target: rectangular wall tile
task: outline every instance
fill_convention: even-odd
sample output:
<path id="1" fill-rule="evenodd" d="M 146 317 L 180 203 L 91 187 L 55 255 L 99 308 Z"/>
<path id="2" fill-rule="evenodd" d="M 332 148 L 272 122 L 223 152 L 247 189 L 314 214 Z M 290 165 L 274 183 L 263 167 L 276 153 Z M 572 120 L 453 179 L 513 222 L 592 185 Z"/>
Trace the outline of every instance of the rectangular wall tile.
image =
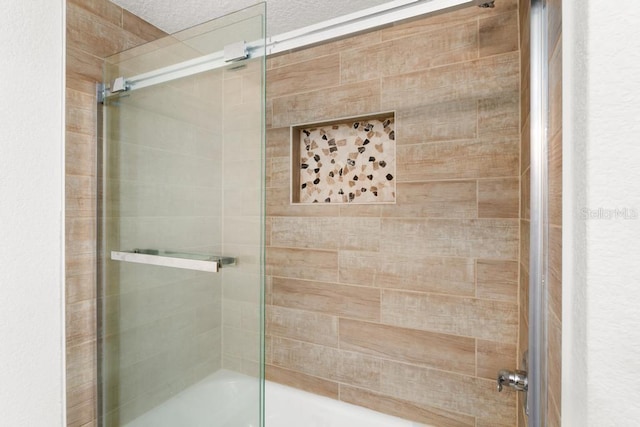
<path id="1" fill-rule="evenodd" d="M 338 259 L 337 252 L 331 251 L 325 251 L 294 249 L 280 248 L 269 247 L 266 252 L 267 274 L 273 276 L 288 277 L 312 280 L 336 281 L 337 277 Z"/>
<path id="2" fill-rule="evenodd" d="M 344 250 L 377 250 L 380 246 L 380 219 L 376 218 L 365 218 L 344 216 L 338 221 L 339 227 L 338 237 L 339 245 L 339 249 Z"/>
<path id="3" fill-rule="evenodd" d="M 95 93 L 96 83 L 102 80 L 102 65 L 103 61 L 100 57 L 96 56 L 68 44 L 66 51 L 66 88 L 77 90 L 89 94 Z"/>
<path id="4" fill-rule="evenodd" d="M 271 242 L 273 246 L 323 249 L 331 250 L 342 249 L 348 249 L 352 250 L 363 249 L 377 250 L 379 246 L 380 232 L 380 220 L 376 218 L 356 218 L 348 217 L 336 218 L 326 217 L 316 218 L 276 217 L 272 219 Z"/>
<path id="5" fill-rule="evenodd" d="M 408 219 L 383 219 L 381 225 L 381 251 L 396 254 L 431 256 L 473 257 L 492 259 L 517 259 L 518 251 L 518 225 L 517 220 L 488 220 Z"/>
<path id="6" fill-rule="evenodd" d="M 520 321 L 521 325 L 523 322 L 528 324 L 529 314 L 529 274 L 527 270 L 523 264 L 521 264 L 520 267 L 519 300 L 520 314 Z M 527 341 L 522 339 L 523 337 L 526 338 L 526 334 L 522 334 L 522 330 L 521 328 L 520 339 L 521 337 L 521 342 L 525 343 Z M 524 349 L 528 348 L 527 344 Z"/>
<path id="7" fill-rule="evenodd" d="M 447 102 L 463 99 L 479 99 L 498 96 L 517 92 L 519 88 L 519 55 L 515 52 L 471 61 L 463 62 L 456 64 L 384 78 L 382 79 L 381 102 L 382 109 L 389 109 L 413 107 L 427 103 Z"/>
<path id="8" fill-rule="evenodd" d="M 278 306 L 267 306 L 266 327 L 270 334 L 277 336 L 330 346 L 338 347 L 338 318 L 336 317 L 308 311 L 304 310 L 295 310 Z"/>
<path id="9" fill-rule="evenodd" d="M 94 299 L 96 298 L 96 292 L 95 279 L 96 275 L 95 271 L 84 275 L 78 275 L 65 278 L 66 288 L 65 298 L 67 304 L 71 304 L 77 302 Z"/>
<path id="10" fill-rule="evenodd" d="M 308 48 L 294 51 L 286 54 L 271 57 L 267 60 L 271 65 L 270 69 L 274 69 L 297 63 L 315 59 L 321 57 L 332 54 L 339 51 L 342 52 L 347 50 L 360 48 L 376 44 L 380 42 L 380 31 L 372 31 L 346 38 L 333 41 Z"/>
<path id="11" fill-rule="evenodd" d="M 520 262 L 525 268 L 527 272 L 529 271 L 530 251 L 530 221 L 526 220 L 520 220 Z"/>
<path id="12" fill-rule="evenodd" d="M 323 88 L 337 86 L 340 82 L 340 55 L 335 54 L 312 59 L 302 62 L 269 70 L 267 82 L 267 96 L 273 98 L 303 92 L 307 92 Z M 308 78 L 310 74 L 313 74 L 313 79 Z"/>
<path id="13" fill-rule="evenodd" d="M 372 79 L 384 76 L 395 75 L 448 64 L 476 59 L 478 55 L 478 35 L 476 22 L 469 22 L 452 27 L 447 32 L 433 32 L 427 37 L 421 35 L 385 42 L 360 49 L 354 49 L 341 53 L 341 80 L 343 84 L 352 82 Z M 415 54 L 421 52 L 420 56 Z"/>
<path id="14" fill-rule="evenodd" d="M 475 418 L 471 416 L 447 411 L 426 405 L 401 399 L 394 398 L 384 394 L 376 393 L 370 391 L 341 384 L 340 387 L 340 400 L 374 410 L 417 422 L 440 427 L 475 427 Z"/>
<path id="15" fill-rule="evenodd" d="M 66 340 L 67 346 L 71 347 L 88 342 L 94 341 L 96 334 L 96 300 L 91 299 L 67 305 L 65 312 L 66 320 L 65 324 L 66 330 Z"/>
<path id="16" fill-rule="evenodd" d="M 506 343 L 483 340 L 477 340 L 477 376 L 491 380 L 495 380 L 497 376 L 497 372 L 501 369 L 514 369 L 513 367 L 518 366 L 517 357 L 517 343 Z"/>
<path id="17" fill-rule="evenodd" d="M 284 96 L 273 99 L 273 112 L 272 127 L 281 127 L 317 121 L 321 121 L 345 117 L 356 116 L 380 111 L 380 85 L 378 80 L 373 80 L 348 85 L 344 85 L 337 88 L 330 88 L 299 94 Z M 325 101 L 331 99 L 330 104 Z"/>
<path id="18" fill-rule="evenodd" d="M 289 157 L 272 157 L 266 161 L 266 174 L 265 181 L 266 187 L 289 187 L 290 179 L 290 173 L 291 163 Z"/>
<path id="19" fill-rule="evenodd" d="M 512 427 L 515 422 L 515 392 L 497 393 L 495 389 L 495 381 L 493 381 L 390 361 L 385 361 L 383 365 L 381 391 L 393 397 L 431 406 L 449 411 L 475 415 L 480 418 L 492 419 L 494 427 Z"/>
<path id="20" fill-rule="evenodd" d="M 549 187 L 548 199 L 549 207 L 549 223 L 555 225 L 562 226 L 562 137 L 562 132 L 559 132 L 550 142 L 549 150 L 548 169 L 549 179 L 548 183 Z"/>
<path id="21" fill-rule="evenodd" d="M 472 296 L 475 290 L 474 281 L 475 273 L 473 260 L 468 258 L 445 258 L 414 255 L 406 255 L 392 254 L 385 252 L 339 251 L 339 279 L 341 283 L 429 292 Z"/>
<path id="22" fill-rule="evenodd" d="M 266 158 L 271 159 L 275 157 L 288 157 L 290 154 L 290 127 L 282 127 L 280 128 L 274 128 L 266 130 Z"/>
<path id="23" fill-rule="evenodd" d="M 96 247 L 96 231 L 95 220 L 92 218 L 68 218 L 65 231 L 65 241 L 66 245 L 65 250 L 67 254 L 91 254 L 95 253 Z"/>
<path id="24" fill-rule="evenodd" d="M 560 414 L 562 395 L 562 321 L 554 314 L 550 312 L 548 327 L 548 364 L 549 386 L 549 399 L 550 425 L 560 426 L 561 417 Z"/>
<path id="25" fill-rule="evenodd" d="M 399 106 L 397 112 L 397 133 L 396 141 L 398 145 L 418 144 L 427 142 L 472 139 L 478 135 L 478 107 L 476 99 L 464 99 L 447 102 L 425 103 L 410 108 Z"/>
<path id="26" fill-rule="evenodd" d="M 68 3 L 66 15 L 67 17 L 67 41 L 70 45 L 103 58 L 135 46 L 144 43 L 143 39 L 125 31 L 119 26 L 104 20 L 88 11 L 73 4 Z"/>
<path id="27" fill-rule="evenodd" d="M 437 218 L 476 218 L 478 213 L 476 181 L 434 181 L 429 182 L 401 183 L 397 185 L 397 196 L 395 205 L 385 205 L 381 207 L 382 217 L 414 217 Z"/>
<path id="28" fill-rule="evenodd" d="M 417 330 L 346 319 L 340 319 L 339 327 L 340 343 L 340 348 L 343 349 L 389 359 L 471 375 L 475 374 L 475 340 L 471 338 L 466 338 Z"/>
<path id="29" fill-rule="evenodd" d="M 125 31 L 129 32 L 146 41 L 149 41 L 158 39 L 168 35 L 168 34 L 126 10 L 123 10 L 122 21 L 122 27 Z"/>
<path id="30" fill-rule="evenodd" d="M 342 383 L 365 388 L 375 391 L 379 389 L 381 384 L 381 374 L 383 361 L 377 358 L 368 356 L 361 353 L 341 350 L 337 375 L 337 380 Z"/>
<path id="31" fill-rule="evenodd" d="M 560 319 L 562 318 L 562 227 L 552 226 L 549 229 L 549 241 L 548 239 L 549 255 L 548 268 L 549 268 L 548 291 L 548 298 L 549 310 L 553 313 Z"/>
<path id="32" fill-rule="evenodd" d="M 520 183 L 520 206 L 521 218 L 529 220 L 530 216 L 530 177 L 530 169 L 528 165 L 527 168 L 521 176 Z"/>
<path id="33" fill-rule="evenodd" d="M 550 48 L 552 56 L 549 61 L 549 85 L 550 89 L 549 100 L 549 135 L 553 137 L 562 129 L 562 71 L 562 41 L 560 38 L 556 45 Z"/>
<path id="34" fill-rule="evenodd" d="M 302 204 L 290 204 L 290 189 L 287 185 L 286 187 L 270 188 L 266 188 L 266 212 L 269 217 L 289 216 L 298 217 L 336 217 L 340 216 L 341 207 L 337 204 L 321 203 L 308 205 Z"/>
<path id="35" fill-rule="evenodd" d="M 503 302 L 483 300 L 471 298 L 437 295 L 391 290 L 383 290 L 382 297 L 382 322 L 386 324 L 418 329 L 448 334 L 494 340 L 515 344 L 517 337 L 518 315 L 518 305 Z"/>
<path id="36" fill-rule="evenodd" d="M 518 177 L 514 178 L 492 179 L 478 180 L 478 217 L 483 218 L 519 218 L 519 209 L 520 183 Z"/>
<path id="37" fill-rule="evenodd" d="M 66 385 L 68 389 L 75 389 L 90 384 L 94 381 L 96 371 L 96 360 L 95 356 L 96 346 L 96 340 L 85 342 L 76 346 L 71 347 L 67 346 L 66 351 Z"/>
<path id="38" fill-rule="evenodd" d="M 518 15 L 517 11 L 512 11 L 507 13 L 485 18 L 479 19 L 479 42 L 480 56 L 482 57 L 516 51 L 518 50 Z"/>
<path id="39" fill-rule="evenodd" d="M 519 136 L 520 132 L 520 106 L 518 92 L 514 92 L 499 96 L 478 100 L 478 134 L 481 136 L 489 135 L 496 136 Z"/>
<path id="40" fill-rule="evenodd" d="M 405 37 L 417 34 L 435 31 L 448 31 L 451 26 L 459 25 L 460 22 L 471 21 L 477 21 L 479 17 L 485 18 L 512 11 L 518 11 L 518 0 L 502 0 L 495 4 L 495 8 L 488 8 L 480 10 L 472 8 L 464 8 L 451 12 L 431 16 L 426 19 L 418 20 L 410 20 L 406 22 L 397 23 L 382 30 L 382 39 L 385 40 Z"/>
<path id="41" fill-rule="evenodd" d="M 380 217 L 383 205 L 364 204 L 341 204 L 339 207 L 340 217 Z"/>
<path id="42" fill-rule="evenodd" d="M 66 104 L 66 117 L 68 121 L 66 125 L 66 130 L 72 132 L 90 136 L 96 139 L 96 117 L 95 112 L 89 109 L 83 108 L 82 104 L 77 106 L 73 104 Z"/>
<path id="43" fill-rule="evenodd" d="M 96 167 L 97 163 L 96 156 L 96 140 L 91 136 L 67 131 L 65 135 L 65 171 L 67 175 L 96 176 Z"/>
<path id="44" fill-rule="evenodd" d="M 341 285 L 329 283 L 274 277 L 272 287 L 272 300 L 274 305 L 312 311 L 332 315 L 358 319 L 377 321 L 380 317 L 380 290 L 375 288 Z"/>
<path id="45" fill-rule="evenodd" d="M 484 137 L 479 139 L 409 145 L 398 145 L 397 150 L 397 168 L 398 182 L 475 178 L 514 177 L 518 175 L 519 141 L 517 137 L 497 137 L 489 139 Z"/>
<path id="46" fill-rule="evenodd" d="M 518 261 L 477 260 L 477 298 L 493 299 L 513 303 L 517 303 L 518 291 Z"/>
<path id="47" fill-rule="evenodd" d="M 530 119 L 529 115 L 522 117 L 521 145 L 520 173 L 521 175 L 529 168 L 530 164 Z"/>
<path id="48" fill-rule="evenodd" d="M 271 233 L 271 244 L 275 246 L 297 248 L 313 248 L 329 250 L 336 250 L 340 247 L 337 239 L 339 235 L 339 228 L 336 218 L 318 217 L 314 218 L 296 217 L 274 217 L 272 220 Z"/>
<path id="49" fill-rule="evenodd" d="M 95 15 L 99 18 L 105 21 L 113 24 L 119 26 L 122 24 L 123 9 L 112 2 L 101 0 L 67 0 L 67 3 L 80 7 Z"/>
<path id="50" fill-rule="evenodd" d="M 325 379 L 347 383 L 353 385 L 366 387 L 372 389 L 379 389 L 379 384 L 382 361 L 367 356 L 323 346 L 275 337 L 273 341 L 273 364 L 279 367 L 305 373 Z"/>
<path id="51" fill-rule="evenodd" d="M 96 417 L 97 401 L 95 392 L 91 386 L 88 385 L 79 389 L 67 390 L 67 396 L 68 402 L 66 410 L 66 418 L 68 426 L 79 426 L 92 425 Z"/>
<path id="52" fill-rule="evenodd" d="M 65 253 L 66 270 L 65 273 L 66 277 L 83 276 L 94 273 L 96 269 L 96 254 L 86 253 L 79 254 Z"/>
<path id="53" fill-rule="evenodd" d="M 337 382 L 330 381 L 283 368 L 268 364 L 266 367 L 266 379 L 272 381 L 322 396 L 338 399 L 339 395 L 339 386 Z"/>

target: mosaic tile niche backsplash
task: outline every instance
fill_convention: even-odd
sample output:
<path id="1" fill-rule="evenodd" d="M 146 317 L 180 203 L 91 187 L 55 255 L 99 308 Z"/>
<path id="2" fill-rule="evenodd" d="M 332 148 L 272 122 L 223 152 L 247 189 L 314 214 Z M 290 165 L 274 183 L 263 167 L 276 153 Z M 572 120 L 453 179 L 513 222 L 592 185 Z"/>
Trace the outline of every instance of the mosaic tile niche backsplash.
<path id="1" fill-rule="evenodd" d="M 393 112 L 383 115 L 346 119 L 338 123 L 334 122 L 296 126 L 292 128 L 293 168 L 292 202 L 297 203 L 395 203 L 396 198 L 395 159 L 395 122 Z"/>

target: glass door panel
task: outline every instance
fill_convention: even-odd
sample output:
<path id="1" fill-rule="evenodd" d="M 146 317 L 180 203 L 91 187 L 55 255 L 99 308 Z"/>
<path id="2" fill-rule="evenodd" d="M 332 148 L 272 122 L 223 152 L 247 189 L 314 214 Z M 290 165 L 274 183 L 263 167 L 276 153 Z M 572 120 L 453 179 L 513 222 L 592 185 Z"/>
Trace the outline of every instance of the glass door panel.
<path id="1" fill-rule="evenodd" d="M 250 53 L 247 59 L 233 63 L 215 59 L 232 43 L 264 41 L 264 3 L 111 57 L 106 60 L 104 81 L 108 88 L 102 109 L 99 283 L 99 365 L 100 421 L 102 426 L 259 426 L 262 418 L 263 254 L 263 177 L 264 57 L 261 52 Z M 193 63 L 214 64 L 193 71 Z"/>

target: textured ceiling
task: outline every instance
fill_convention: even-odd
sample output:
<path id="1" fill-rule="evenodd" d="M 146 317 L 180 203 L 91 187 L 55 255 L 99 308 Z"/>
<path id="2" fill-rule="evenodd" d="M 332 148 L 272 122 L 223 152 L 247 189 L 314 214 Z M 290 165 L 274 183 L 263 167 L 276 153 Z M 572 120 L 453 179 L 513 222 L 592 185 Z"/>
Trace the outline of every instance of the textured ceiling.
<path id="1" fill-rule="evenodd" d="M 173 33 L 257 3 L 257 0 L 183 0 L 179 1 L 173 0 L 111 0 L 117 4 L 168 33 Z M 390 0 L 267 0 L 267 35 L 275 35 L 329 19 L 388 2 Z"/>

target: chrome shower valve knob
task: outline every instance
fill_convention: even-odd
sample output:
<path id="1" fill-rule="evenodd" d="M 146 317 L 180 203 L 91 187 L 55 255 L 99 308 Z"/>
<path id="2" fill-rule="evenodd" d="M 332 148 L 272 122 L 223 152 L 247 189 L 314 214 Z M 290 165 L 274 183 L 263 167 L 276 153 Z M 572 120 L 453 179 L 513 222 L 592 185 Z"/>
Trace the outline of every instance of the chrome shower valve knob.
<path id="1" fill-rule="evenodd" d="M 513 371 L 505 370 L 499 370 L 497 378 L 497 389 L 499 393 L 503 390 L 503 386 L 506 386 L 518 391 L 526 392 L 528 388 L 528 383 L 527 372 L 517 370 Z"/>

